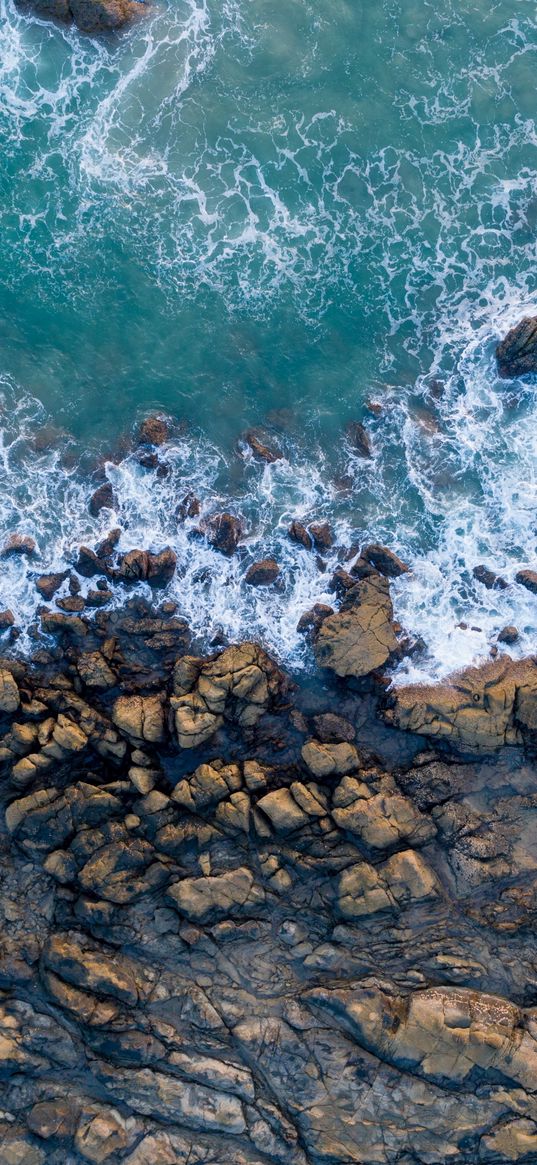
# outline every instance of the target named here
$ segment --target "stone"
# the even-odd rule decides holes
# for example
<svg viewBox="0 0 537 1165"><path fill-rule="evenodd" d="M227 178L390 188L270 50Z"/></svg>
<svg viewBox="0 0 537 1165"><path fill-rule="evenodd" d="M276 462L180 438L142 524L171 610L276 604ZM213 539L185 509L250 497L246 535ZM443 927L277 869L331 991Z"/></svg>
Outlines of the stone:
<svg viewBox="0 0 537 1165"><path fill-rule="evenodd" d="M216 876L197 878L187 878L170 886L167 892L168 897L177 910L191 920L202 922L232 916L243 907L250 897L254 881L253 875L247 867L241 867Z"/></svg>
<svg viewBox="0 0 537 1165"><path fill-rule="evenodd" d="M483 565L479 565L473 568L473 576L476 580L484 585L488 589L506 590L509 584L500 576Z"/></svg>
<svg viewBox="0 0 537 1165"><path fill-rule="evenodd" d="M273 559L267 558L251 564L246 573L243 581L248 585L256 587L261 586L269 586L277 579L280 573L280 568L277 562Z"/></svg>
<svg viewBox="0 0 537 1165"><path fill-rule="evenodd" d="M351 722L336 713L330 712L325 712L317 715L313 717L313 722L317 738L324 743L353 743L356 734L355 729Z"/></svg>
<svg viewBox="0 0 537 1165"><path fill-rule="evenodd" d="M0 668L0 713L11 714L18 710L20 703L19 689L12 673L4 668Z"/></svg>
<svg viewBox="0 0 537 1165"><path fill-rule="evenodd" d="M410 798L393 791L380 792L372 795L370 789L355 782L342 782L334 794L332 816L338 827L358 836L369 849L382 850L406 843L415 847L426 844L435 837L437 830L434 822L416 808Z"/></svg>
<svg viewBox="0 0 537 1165"><path fill-rule="evenodd" d="M330 549L333 545L334 539L332 530L328 522L317 522L310 524L309 529L315 548L322 552Z"/></svg>
<svg viewBox="0 0 537 1165"><path fill-rule="evenodd" d="M533 593L537 595L537 571L528 569L518 571L515 577L515 581Z"/></svg>
<svg viewBox="0 0 537 1165"><path fill-rule="evenodd" d="M496 640L500 643L504 643L507 645L512 645L518 641L519 637L518 629L513 625L506 625L499 633Z"/></svg>
<svg viewBox="0 0 537 1165"><path fill-rule="evenodd" d="M348 424L345 431L347 439L354 452L363 458L367 459L372 457L372 448L370 439L366 429L362 423L353 421Z"/></svg>
<svg viewBox="0 0 537 1165"><path fill-rule="evenodd" d="M117 676L111 668L100 651L81 653L77 660L77 669L81 679L86 686L98 691L104 691L114 686L117 681Z"/></svg>
<svg viewBox="0 0 537 1165"><path fill-rule="evenodd" d="M419 734L449 741L452 747L462 753L494 753L504 745L533 741L537 728L537 664L531 659L514 662L502 655L492 663L466 670L452 677L450 681L435 685L410 685L396 689L392 698L393 707L385 712L387 722Z"/></svg>
<svg viewBox="0 0 537 1165"><path fill-rule="evenodd" d="M313 538L304 525L296 519L290 525L288 529L288 534L291 540L298 543L307 549L312 549L313 545Z"/></svg>
<svg viewBox="0 0 537 1165"><path fill-rule="evenodd" d="M128 1147L130 1139L127 1121L120 1114L116 1109L103 1106L92 1115L81 1120L75 1135L75 1145L78 1151L84 1159L96 1165L100 1165L112 1159L117 1160L117 1154Z"/></svg>
<svg viewBox="0 0 537 1165"><path fill-rule="evenodd" d="M379 577L358 582L353 590L355 598L352 606L341 610L323 620L315 636L314 651L318 666L331 669L340 677L352 676L358 678L366 676L385 665L398 646L393 625L393 612L387 580Z"/></svg>
<svg viewBox="0 0 537 1165"><path fill-rule="evenodd" d="M42 575L36 581L36 587L39 592L47 601L51 600L56 592L69 575L69 571L65 571Z"/></svg>
<svg viewBox="0 0 537 1165"><path fill-rule="evenodd" d="M178 740L181 747L196 747L210 738L226 720L245 728L253 727L283 691L284 683L282 674L266 653L255 644L245 643L225 649L211 660L200 664L191 657L185 657L175 669L174 688L179 694L170 700Z"/></svg>
<svg viewBox="0 0 537 1165"><path fill-rule="evenodd" d="M344 870L340 877L338 897L338 907L342 916L349 919L359 918L387 910L401 910L409 906L434 897L438 894L438 882L436 876L422 857L410 849L395 854L379 867L363 862Z"/></svg>
<svg viewBox="0 0 537 1165"><path fill-rule="evenodd" d="M409 572L410 568L394 552L378 543L366 545L362 552L362 558L381 574L390 578L395 578Z"/></svg>
<svg viewBox="0 0 537 1165"><path fill-rule="evenodd" d="M59 1097L52 1100L36 1103L29 1112L27 1122L30 1131L44 1140L57 1137L63 1139L72 1136L76 1128L77 1114L76 1104L67 1098Z"/></svg>
<svg viewBox="0 0 537 1165"><path fill-rule="evenodd" d="M359 754L355 746L348 742L332 743L325 743L315 740L310 740L304 744L301 751L302 759L310 771L319 779L354 772L362 766Z"/></svg>
<svg viewBox="0 0 537 1165"><path fill-rule="evenodd" d="M9 609L5 609L7 610L0 611L0 631L9 629L14 626L15 622L15 618L13 612Z"/></svg>
<svg viewBox="0 0 537 1165"><path fill-rule="evenodd" d="M16 533L9 535L0 553L1 557L9 557L18 555L33 556L36 551L36 543L34 538L28 535L23 535Z"/></svg>
<svg viewBox="0 0 537 1165"><path fill-rule="evenodd" d="M156 446L161 446L167 442L171 433L173 425L172 419L164 414L151 414L143 420L140 426L138 434L138 443Z"/></svg>
<svg viewBox="0 0 537 1165"><path fill-rule="evenodd" d="M310 609L302 614L297 624L297 631L302 633L307 632L315 632L321 625L324 619L335 612L333 608L326 604L316 604Z"/></svg>
<svg viewBox="0 0 537 1165"><path fill-rule="evenodd" d="M520 377L537 371L537 317L524 317L517 325L512 328L498 345L496 349L496 357L498 373L501 378L511 379Z"/></svg>
<svg viewBox="0 0 537 1165"><path fill-rule="evenodd" d="M114 509L116 505L114 492L111 482L105 481L95 490L90 499L88 505L89 512L92 517L98 517L102 509Z"/></svg>
<svg viewBox="0 0 537 1165"><path fill-rule="evenodd" d="M158 743L164 739L164 714L163 699L160 694L141 696L120 696L114 703L112 713L112 721L121 732L134 739L151 743Z"/></svg>
<svg viewBox="0 0 537 1165"><path fill-rule="evenodd" d="M285 833L292 832L303 827L308 821L308 816L297 802L288 789L283 788L269 792L257 802L257 809L262 811L269 820L277 833Z"/></svg>
<svg viewBox="0 0 537 1165"><path fill-rule="evenodd" d="M242 437L243 442L249 447L255 458L268 464L270 464L282 459L283 455L277 447L266 439L264 435L253 429L249 429Z"/></svg>
<svg viewBox="0 0 537 1165"><path fill-rule="evenodd" d="M147 14L147 4L133 0L69 0L69 10L74 22L80 30L87 33L94 34L117 30Z"/></svg>
<svg viewBox="0 0 537 1165"><path fill-rule="evenodd" d="M243 535L243 526L240 519L229 513L224 512L215 514L200 523L200 529L212 546L228 557L234 554Z"/></svg>

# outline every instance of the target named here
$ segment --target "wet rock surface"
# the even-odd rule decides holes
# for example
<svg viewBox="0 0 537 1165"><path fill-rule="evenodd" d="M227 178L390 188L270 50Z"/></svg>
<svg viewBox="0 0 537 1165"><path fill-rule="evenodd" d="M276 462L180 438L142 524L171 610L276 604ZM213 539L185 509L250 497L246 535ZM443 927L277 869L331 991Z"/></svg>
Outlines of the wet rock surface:
<svg viewBox="0 0 537 1165"><path fill-rule="evenodd" d="M58 624L53 644L32 661L1 660L0 963L0 1161L22 1165L82 1165L86 1162L137 1165L273 1165L405 1165L536 1160L537 1147L537 949L537 779L532 749L537 666L503 661L457 682L448 695L398 697L391 717L432 737L431 726L451 724L431 748L419 737L384 726L377 713L387 700L369 675L295 686L260 646L244 643L201 657L191 654L188 630L173 613L131 600L125 608L84 621L82 639ZM391 628L388 583L378 576L361 579L349 606L323 620L381 607ZM527 745L468 760L445 747L468 741L470 730L481 748L513 736Z"/></svg>
<svg viewBox="0 0 537 1165"><path fill-rule="evenodd" d="M73 22L80 31L94 35L115 31L146 15L148 10L147 4L138 0L19 0L21 8L33 12L41 18L51 19L64 23Z"/></svg>
<svg viewBox="0 0 537 1165"><path fill-rule="evenodd" d="M525 317L516 326L512 328L498 345L496 349L496 359L500 377L510 379L537 372L537 317Z"/></svg>

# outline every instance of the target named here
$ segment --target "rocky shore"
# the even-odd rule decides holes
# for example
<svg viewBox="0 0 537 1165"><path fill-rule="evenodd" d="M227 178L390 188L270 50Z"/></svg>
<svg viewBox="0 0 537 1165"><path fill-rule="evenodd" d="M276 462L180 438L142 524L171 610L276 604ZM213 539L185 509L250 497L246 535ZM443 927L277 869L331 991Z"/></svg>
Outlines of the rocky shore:
<svg viewBox="0 0 537 1165"><path fill-rule="evenodd" d="M217 640L202 654L166 587L179 567L171 547L126 549L119 527L75 551L70 568L41 574L34 538L14 529L0 550L3 561L23 558L43 603L30 633L31 655L16 654L19 630L11 610L0 612L6 654L0 660L0 916L0 1160L3 1165L415 1165L537 1162L537 776L537 659L512 660L508 652L518 630L505 626L485 665L468 669L440 685L391 687L390 668L404 656L424 650L394 619L390 587L410 569L390 548L374 543L342 549L329 588L334 602L316 604L299 619L311 650L311 672L291 677L258 643ZM239 557L242 587L285 586L276 559L241 556L246 529L240 514L203 507L192 490L177 503L176 519L223 560ZM170 418L146 417L135 439L135 457L158 477L165 477ZM286 536L324 569L335 538L327 521L295 519ZM499 351L506 373L522 352L526 369L534 339L530 320ZM248 456L269 465L283 456L265 432L251 430L241 439ZM88 506L93 519L115 509L114 489L101 465ZM476 565L474 578L489 590L508 586L494 571ZM366 432L357 422L349 436L360 457L372 456ZM514 584L537 590L537 577L528 566Z"/></svg>
<svg viewBox="0 0 537 1165"><path fill-rule="evenodd" d="M165 599L160 605L132 597L116 610L42 612L43 635L31 660L2 658L0 669L2 799L1 826L0 1069L3 1081L0 1150L2 1165L120 1165L180 1165L225 1162L231 1165L484 1162L537 1161L536 776L531 754L537 720L537 664L501 658L440 688L387 691L382 669L400 647L385 571L400 568L373 548L332 611L313 612L309 624L320 674L298 684L253 642L227 646L203 658L192 654L188 628Z"/></svg>

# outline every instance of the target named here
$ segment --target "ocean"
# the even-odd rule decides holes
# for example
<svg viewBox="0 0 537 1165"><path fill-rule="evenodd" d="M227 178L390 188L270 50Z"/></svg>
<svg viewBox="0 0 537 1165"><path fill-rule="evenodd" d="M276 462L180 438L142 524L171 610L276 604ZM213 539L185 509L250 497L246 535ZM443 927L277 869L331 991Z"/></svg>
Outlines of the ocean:
<svg viewBox="0 0 537 1165"><path fill-rule="evenodd" d="M10 0L0 0L0 542L15 530L36 538L38 557L5 559L0 574L0 606L12 609L21 632L17 648L27 651L39 604L35 574L73 564L80 542L94 545L111 526L122 527L120 549L174 547L180 568L169 590L201 644L255 637L293 670L311 667L311 648L297 629L298 617L315 602L331 602L330 576L348 548L379 540L405 558L413 572L392 583L396 617L408 632L425 640L425 650L397 665L394 682L436 679L489 654L501 627L515 623L521 635L512 655L536 650L537 598L513 582L517 570L537 562L537 399L534 383L499 381L493 356L496 342L522 315L536 311L537 166L536 91L537 16L531 0L450 2L308 0L161 0L148 8L148 18L121 35L96 40L22 14ZM179 522L176 507L189 490L198 495L203 514L229 509L245 520L244 551L228 560L192 534L198 519ZM156 409L171 413L181 423L164 452L167 477L139 464L127 440L142 417ZM287 538L290 521L330 521L336 543L321 561ZM279 586L256 589L243 585L247 564L269 554L283 567ZM240 439L251 426L267 432L284 456L269 466L254 461ZM102 465L117 497L117 510L90 517L87 506ZM344 434L352 420L366 425L373 457L358 457ZM472 577L478 563L491 568L510 585L489 591Z"/></svg>

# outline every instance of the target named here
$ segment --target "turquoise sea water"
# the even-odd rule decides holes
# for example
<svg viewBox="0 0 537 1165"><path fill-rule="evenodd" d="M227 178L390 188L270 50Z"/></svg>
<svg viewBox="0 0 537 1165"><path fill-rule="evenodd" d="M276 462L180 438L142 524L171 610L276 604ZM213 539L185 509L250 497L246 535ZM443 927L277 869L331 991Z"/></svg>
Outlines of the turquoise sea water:
<svg viewBox="0 0 537 1165"><path fill-rule="evenodd" d="M517 569L537 562L537 402L533 385L497 381L493 356L495 340L526 311L537 310L535 242L537 237L536 12L531 0L415 3L410 0L290 0L163 0L149 9L147 20L118 38L96 41L20 14L9 0L0 0L0 358L4 427L0 475L0 532L21 529L36 536L43 566L72 560L79 540L94 540L113 522L124 526L123 547L175 545L182 567L174 591L195 628L209 640L219 626L229 635L256 634L291 664L307 663L307 651L295 629L300 612L330 594L312 556L289 545L285 532L291 517L331 519L343 544L381 538L411 561L414 573L393 587L398 617L408 629L425 637L429 652L400 675L437 676L488 652L500 627L515 622L521 630L520 652L535 650L537 600L515 584L502 593L486 591L471 579L472 568L481 561L512 580ZM85 503L92 488L77 463L86 447L109 454L137 417L158 406L187 421L186 433L168 451L172 474L162 483L128 457L107 469L122 504L117 514L89 520ZM206 510L231 506L248 521L247 557L228 563L176 526L174 507L189 486L196 489ZM0 601L28 623L38 598L26 564L10 560L0 577ZM259 467L237 453L237 438L249 425L268 425L287 457L272 468ZM274 552L284 568L283 590L251 593L240 582L249 560ZM375 449L371 463L355 458L342 436L348 420L364 420ZM50 424L66 431L56 446L35 452L30 439L36 427Z"/></svg>

